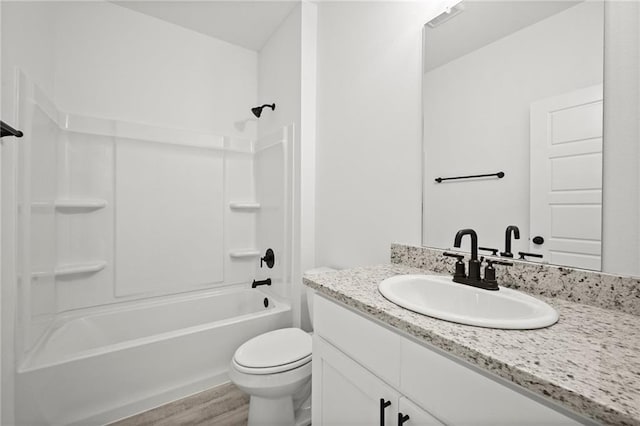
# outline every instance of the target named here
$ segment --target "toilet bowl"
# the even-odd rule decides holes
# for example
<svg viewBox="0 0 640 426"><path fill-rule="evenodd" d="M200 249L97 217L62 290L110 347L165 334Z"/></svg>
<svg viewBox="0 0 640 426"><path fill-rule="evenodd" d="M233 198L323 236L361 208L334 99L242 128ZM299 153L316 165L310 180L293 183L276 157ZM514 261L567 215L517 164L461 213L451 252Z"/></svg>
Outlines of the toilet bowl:
<svg viewBox="0 0 640 426"><path fill-rule="evenodd" d="M248 425L307 426L310 422L310 404L308 404L311 392L311 336L300 329L294 328L285 328L262 334L248 341L238 348L231 363L229 378L238 388L250 395L249 418Z"/></svg>
<svg viewBox="0 0 640 426"><path fill-rule="evenodd" d="M238 388L250 395L248 426L270 425L285 426L307 426L311 424L311 404L312 340L309 334L298 328L285 328L265 333L248 340L236 350L229 369L229 378ZM310 314L312 311L312 302L313 290L307 289L307 301ZM308 275L335 270L325 267L305 272Z"/></svg>

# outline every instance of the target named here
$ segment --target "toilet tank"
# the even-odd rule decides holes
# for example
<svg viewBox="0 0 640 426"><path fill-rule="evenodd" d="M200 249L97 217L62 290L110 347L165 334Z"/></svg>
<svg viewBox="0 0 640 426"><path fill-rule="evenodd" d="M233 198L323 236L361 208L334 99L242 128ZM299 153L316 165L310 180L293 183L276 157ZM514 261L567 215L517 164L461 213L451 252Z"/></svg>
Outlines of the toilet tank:
<svg viewBox="0 0 640 426"><path fill-rule="evenodd" d="M315 292L312 288L308 287L306 289L306 298L308 311L309 313L310 323L313 329L313 296ZM328 272L336 272L337 270L332 268L323 266L323 267L314 268L309 270L303 274L307 276L311 276Z"/></svg>

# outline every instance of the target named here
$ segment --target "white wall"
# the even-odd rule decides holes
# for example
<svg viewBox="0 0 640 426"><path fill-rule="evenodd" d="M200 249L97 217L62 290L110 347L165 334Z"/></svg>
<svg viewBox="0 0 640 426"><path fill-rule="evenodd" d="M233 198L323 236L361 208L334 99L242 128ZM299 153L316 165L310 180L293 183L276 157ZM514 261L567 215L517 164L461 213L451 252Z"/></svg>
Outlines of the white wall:
<svg viewBox="0 0 640 426"><path fill-rule="evenodd" d="M420 245L421 236L421 111L422 27L432 16L436 2L322 2L318 7L318 89L316 219L316 264L341 268L389 261L389 243L396 241Z"/></svg>
<svg viewBox="0 0 640 426"><path fill-rule="evenodd" d="M429 11L435 3L399 2L320 2L318 8L318 125L316 221L316 264L344 267L388 261L389 242L396 241L420 245L421 195L420 171L421 139L420 135L421 57L422 25L436 14ZM639 104L640 59L639 7L637 2L606 1L605 80L603 239L603 271L640 276L640 189L638 173Z"/></svg>
<svg viewBox="0 0 640 426"><path fill-rule="evenodd" d="M2 119L10 124L17 122L15 96L16 84L14 70L17 66L22 69L48 93L52 95L54 91L53 73L54 65L54 23L51 17L53 6L45 2L0 2L1 15L0 32L2 58L1 65L1 88L0 92ZM2 239L2 285L0 290L1 310L1 381L0 424L14 424L14 376L15 372L14 337L16 302L15 240L14 212L4 207L15 205L14 195L12 191L5 191L14 185L14 166L15 145L20 142L13 138L3 138L0 150L2 169Z"/></svg>
<svg viewBox="0 0 640 426"><path fill-rule="evenodd" d="M2 103L3 121L8 121L4 119L14 114L15 102L14 93L15 89L14 68L18 67L25 71L49 96L53 96L54 91L55 37L55 20L51 18L55 11L55 6L50 2L2 2L0 6L2 10L2 21L1 25L2 37Z"/></svg>
<svg viewBox="0 0 640 426"><path fill-rule="evenodd" d="M255 138L255 127L250 124L242 131L233 124L251 117L249 105L256 104L257 82L257 53L106 2L70 2L60 4L57 8L56 75L56 102L61 109L69 112L170 127L183 128L231 136Z"/></svg>
<svg viewBox="0 0 640 426"><path fill-rule="evenodd" d="M605 76L603 182L603 271L640 276L640 177L639 173L640 151L638 144L640 137L640 56L640 2L611 1L607 2L605 32L606 47L605 54Z"/></svg>
<svg viewBox="0 0 640 426"><path fill-rule="evenodd" d="M258 120L258 138L263 137L279 130L284 126L300 122L300 91L301 71L300 59L301 7L297 5L272 35L258 54L258 97L256 105L276 103L276 110L265 108L261 116Z"/></svg>
<svg viewBox="0 0 640 426"><path fill-rule="evenodd" d="M512 252L529 249L530 103L603 82L603 4L599 2L584 2L485 46L426 73L424 80L425 195L423 241L426 246L446 248L452 247L456 231L463 228L472 228L478 232L480 245L504 250L504 232L507 225L517 225L522 239L513 241ZM433 178L474 174L491 173L505 171L505 178L437 184Z"/></svg>
<svg viewBox="0 0 640 426"><path fill-rule="evenodd" d="M293 215L291 248L293 265L291 273L294 324L298 326L302 315L302 326L307 328L308 324L304 308L300 309L301 272L315 266L315 168L316 68L316 33L317 11L316 5L305 1L294 9L271 37L259 53L258 68L258 104L276 103L276 110L265 109L259 121L258 130L259 138L269 135L285 126L293 126L293 160L294 166L293 177Z"/></svg>

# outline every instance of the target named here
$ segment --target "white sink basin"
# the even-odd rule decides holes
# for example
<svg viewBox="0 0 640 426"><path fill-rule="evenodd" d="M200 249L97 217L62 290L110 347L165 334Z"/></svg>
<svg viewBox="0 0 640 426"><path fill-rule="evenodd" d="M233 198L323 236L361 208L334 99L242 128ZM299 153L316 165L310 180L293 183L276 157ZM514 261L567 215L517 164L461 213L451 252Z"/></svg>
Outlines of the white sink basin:
<svg viewBox="0 0 640 426"><path fill-rule="evenodd" d="M452 282L452 277L433 275L399 275L382 281L379 285L379 292L391 302L409 310L436 318L462 324L499 329L533 329L547 327L558 321L558 314L552 307L542 301L518 291L502 287L497 291L490 291Z"/></svg>

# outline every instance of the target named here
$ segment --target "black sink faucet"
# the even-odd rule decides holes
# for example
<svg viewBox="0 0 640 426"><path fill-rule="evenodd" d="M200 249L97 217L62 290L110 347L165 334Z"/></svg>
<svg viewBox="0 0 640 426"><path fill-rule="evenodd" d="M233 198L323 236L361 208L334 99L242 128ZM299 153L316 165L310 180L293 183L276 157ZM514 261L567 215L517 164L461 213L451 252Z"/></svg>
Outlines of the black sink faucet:
<svg viewBox="0 0 640 426"><path fill-rule="evenodd" d="M476 232L472 229L462 229L457 232L454 241L454 247L460 248L461 244L462 236L469 235L471 239L471 258L469 261L469 270L468 279L472 281L480 281L480 263L478 259L478 238Z"/></svg>
<svg viewBox="0 0 640 426"><path fill-rule="evenodd" d="M462 229L457 232L454 241L454 247L460 248L462 239L465 235L469 235L471 239L471 257L469 261L469 274L465 275L465 266L463 262L464 255L455 253L443 253L444 256L456 258L455 271L453 278L453 282L467 285L493 291L499 290L495 272L494 264L507 266L511 266L512 263L489 259L487 261L487 266L485 269L485 277L481 280L480 268L484 258L478 259L478 238L476 232L472 229ZM518 228L514 226L508 228L514 228L517 236L519 233Z"/></svg>
<svg viewBox="0 0 640 426"><path fill-rule="evenodd" d="M506 228L505 235L505 251L500 253L501 257L505 257L514 258L513 253L511 253L511 234L513 233L514 239L520 239L520 235L518 227L514 225L510 225Z"/></svg>

